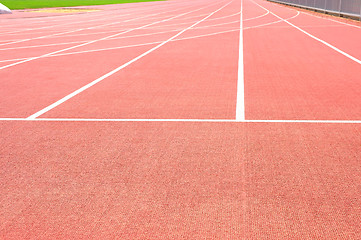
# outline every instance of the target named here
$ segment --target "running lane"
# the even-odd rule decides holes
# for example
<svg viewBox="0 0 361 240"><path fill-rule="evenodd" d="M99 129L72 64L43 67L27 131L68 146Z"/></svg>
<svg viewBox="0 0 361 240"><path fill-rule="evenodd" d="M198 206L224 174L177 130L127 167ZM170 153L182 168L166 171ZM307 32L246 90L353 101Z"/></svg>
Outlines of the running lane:
<svg viewBox="0 0 361 240"><path fill-rule="evenodd" d="M170 42L140 59L96 85L84 91L41 116L41 117L70 118L125 118L190 119L198 118L203 119L235 119L235 104L237 83L239 31L180 41ZM208 19L223 17L240 12L240 3L235 1L219 11ZM198 34L210 33L209 31L195 30L190 29L181 34L178 38L194 36ZM222 3L201 11L195 14L205 13L210 14L226 4ZM227 26L216 27L217 31L228 30ZM205 17L198 17L193 23L200 21ZM224 17L222 21L229 22ZM167 25L167 22L159 25Z"/></svg>
<svg viewBox="0 0 361 240"><path fill-rule="evenodd" d="M72 46L67 45L53 46L44 49L35 48L28 49L35 58L13 62L8 62L9 65L2 65L0 71L3 86L0 90L1 94L0 101L0 115L3 117L26 117L61 98L75 90L145 52L153 46L151 45L146 46L122 49L115 51L99 52L77 55L68 55L57 57L52 57L53 55L63 53L70 53L78 50L87 45L92 45L112 37L118 36L148 26L162 22L166 22L181 16L201 10L206 10L210 4L201 3L196 5L195 9L185 6L180 10L169 7L157 14L161 14L161 18L150 20L144 17L143 22L134 23L132 28L126 29L120 27L117 33L109 33L106 38L91 39L84 43L73 43ZM170 10L177 10L170 16L168 15ZM164 42L164 36L160 36L159 40ZM26 49L16 49L21 52L26 51ZM110 14L116 15L117 11ZM68 41L73 40L69 36ZM43 39L45 44L47 39ZM130 20L135 19L132 16ZM153 11L157 11L156 7ZM11 65L14 63L18 65Z"/></svg>
<svg viewBox="0 0 361 240"><path fill-rule="evenodd" d="M338 120L342 119L361 120L360 96L361 92L361 83L359 79L361 72L361 64L343 55L309 36L283 21L273 15L261 19L265 20L261 24L257 18L259 24L244 30L245 95L246 113L246 119L319 119ZM344 32L350 31L347 25L336 27L324 27L335 40L331 41L329 35L325 40L352 55L358 56L359 49L353 40L336 40L350 37L350 35L340 35L338 28L346 28ZM268 10L280 17L285 19L297 14L296 10L265 1L255 0L246 0L244 9L245 13L256 7ZM324 19L314 18L312 23L307 19L302 23L302 28L314 26ZM361 29L352 29L356 39L360 37ZM298 21L299 15L289 21L299 25ZM323 34L317 34L321 39Z"/></svg>

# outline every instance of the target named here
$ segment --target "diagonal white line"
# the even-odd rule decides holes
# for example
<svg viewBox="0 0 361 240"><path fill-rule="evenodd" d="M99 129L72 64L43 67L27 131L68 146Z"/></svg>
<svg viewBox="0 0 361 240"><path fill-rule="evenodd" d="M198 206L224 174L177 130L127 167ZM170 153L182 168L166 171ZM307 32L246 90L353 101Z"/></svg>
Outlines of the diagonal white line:
<svg viewBox="0 0 361 240"><path fill-rule="evenodd" d="M27 119L34 119L59 105L77 95L87 89L119 71L124 68L133 63L152 52L169 42L171 41L183 33L188 30L207 19L230 4L233 1L231 1L202 19L191 25L170 38L154 47L135 58L122 65L108 73L97 79L77 90L61 99L47 107L28 117Z"/></svg>
<svg viewBox="0 0 361 240"><path fill-rule="evenodd" d="M159 41L155 42L151 42L143 43L132 45L127 45L115 47L99 49L88 50L75 52L63 53L47 56L48 57L54 57L71 55L95 52L112 50L133 47L150 45L159 43L162 41ZM202 37L211 36L219 34L227 33L232 32L239 31L239 28L229 30L211 33L209 34L198 35L190 37L180 38L171 41L175 41L191 39ZM277 20L279 21L276 21L265 24L258 25L250 27L243 27L243 30L245 30L257 28L265 26L274 24L280 22L282 22L282 20ZM109 39L107 40L112 40L126 38L143 36L152 35L154 34L142 34L143 35L135 35L127 37L120 37ZM20 58L18 59L14 59L0 60L0 64L2 62L10 62L24 60L29 58ZM175 30L173 30L165 32L159 32L155 33L155 34L179 31L179 29ZM287 20L292 19L298 16L299 12L297 14L291 17L287 18ZM196 27L192 29L201 29L198 27ZM85 41L80 41L82 42L72 42L75 43L80 43ZM63 43L66 44L71 44L71 42L69 43ZM209 26L205 26L201 28L204 28ZM247 21L245 20L243 19L243 21ZM1 48L0 51L2 50Z"/></svg>
<svg viewBox="0 0 361 240"><path fill-rule="evenodd" d="M0 70L4 69L24 63L41 58L47 57L56 54L73 49L91 44L101 41L105 40L124 34L137 30L145 28L153 25L171 20L182 16L199 10L210 6L206 6L201 8L184 13L165 19L161 20L148 24L144 25L140 27L133 28L128 30L105 37L98 39L90 41L77 45L63 49L49 53L39 56L30 58L17 62L0 67ZM216 4L211 4L214 5ZM161 13L156 13L159 14Z"/></svg>
<svg viewBox="0 0 361 240"><path fill-rule="evenodd" d="M279 16L272 12L269 12L273 15L283 21L310 37L318 41L332 49L343 55L359 64L361 64L361 60L356 58L332 45L329 43L321 39L320 39L297 26L291 23L285 19ZM266 8L255 2L251 0L253 2L257 5L266 10L267 10Z"/></svg>

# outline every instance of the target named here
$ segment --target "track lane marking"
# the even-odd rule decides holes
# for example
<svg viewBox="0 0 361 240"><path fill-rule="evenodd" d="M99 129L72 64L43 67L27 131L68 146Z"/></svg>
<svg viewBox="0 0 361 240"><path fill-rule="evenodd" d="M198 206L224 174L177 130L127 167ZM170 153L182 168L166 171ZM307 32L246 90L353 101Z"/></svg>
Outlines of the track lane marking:
<svg viewBox="0 0 361 240"><path fill-rule="evenodd" d="M32 45L17 47L4 48L0 48L0 51L11 50L29 48L33 48L51 46L60 45L73 44L87 42L87 40L83 40L85 41L70 42L56 43L52 44ZM150 35L179 31L179 29L175 29L175 30L166 31L147 34L143 34L130 36L115 38L110 38L106 40L109 40L136 37ZM73 37L86 35L90 35L103 34L113 32L117 32L117 30L113 30L111 31L99 32L78 34L63 36L61 37ZM236 12L238 13L228 15L226 16L215 18L208 20L204 21L207 22L222 19L238 15L240 14L240 12ZM263 14L255 17L244 19L243 20L244 22L256 19L261 18L269 14L269 11L265 11L267 12ZM208 27L221 25L234 23L238 23L240 21L233 21L215 25L209 25L196 28L204 28ZM205 16L208 14L201 14L203 15L198 15L193 17L185 18L183 18L183 20L191 18L195 18ZM172 24L174 25L166 25L169 26L176 26L176 24ZM192 22L187 22L187 24L194 23ZM48 38L53 39L53 36ZM185 24L184 21L183 23L179 23L181 24ZM21 39L16 39L19 40L23 40ZM148 18L151 19L153 18Z"/></svg>
<svg viewBox="0 0 361 240"><path fill-rule="evenodd" d="M117 32L117 30L113 30L111 31L106 31L90 33L72 34L73 35L61 36L62 37L73 37L87 35L105 34L106 33ZM18 49L30 47L35 47L48 46L46 45L31 45L29 46L25 46L9 48L4 48L0 49L0 51L5 50L14 49ZM241 13L239 12L232 14L221 17L211 19L204 21L207 22L222 19L227 18L238 15ZM269 11L261 15L255 17L244 19L243 18L244 23L246 21L257 19L265 16L269 14ZM183 18L183 20L196 18L205 16L208 14L204 14L200 15L194 16L187 18ZM176 26L180 24L190 24L194 22L183 22L178 24L166 25L167 26ZM25 39L11 39L13 40L8 40L11 41L20 41ZM58 37L53 37L53 35L50 36L46 38L48 38L53 39ZM229 22L224 24L239 22L240 21L235 21L233 22ZM157 18L148 18L148 20L155 19ZM34 40L38 38L36 38L31 38L31 40ZM174 30L171 31L178 31L178 29ZM86 42L86 40L82 41L80 42ZM59 43L62 44L67 44L65 43ZM215 25L210 25L213 26L217 26ZM52 44L55 45L57 44Z"/></svg>
<svg viewBox="0 0 361 240"><path fill-rule="evenodd" d="M158 42L153 42L143 43L131 45L127 45L116 47L89 50L74 52L56 54L44 57L44 58L53 57L64 56L78 54L89 53L93 52L113 50L134 47L143 46L157 44L161 42L162 41L156 41ZM197 38L217 35L232 32L239 31L239 27L229 30L212 33L193 36L190 37L180 38L172 40L173 41L187 40ZM135 35L123 37L110 38L106 40L126 39L128 38L144 36L160 34L178 31L182 30L181 29L177 29L175 30L167 31L163 32L159 32L148 34ZM281 22L282 22L282 20L278 20L278 21L271 22L250 27L244 27L243 30L245 30L257 28L274 24ZM24 60L29 59L29 57L25 57L27 58L10 59L4 60L0 60L0 64L2 62L10 62ZM61 43L59 43L64 45L67 44L78 43L87 42L85 41L78 41L80 42ZM299 11L297 14L291 17L287 18L287 20L293 19L299 15ZM192 28L195 29L202 29L198 27L196 28ZM52 44L50 45L43 45L45 46L49 46L54 45ZM210 26L205 26L201 28L205 28ZM240 22L238 21L234 22L231 23L233 23Z"/></svg>
<svg viewBox="0 0 361 240"><path fill-rule="evenodd" d="M55 28L60 26L64 26L76 24L85 23L90 23L96 21L100 21L97 19L92 19L90 20L85 20L76 22L64 23L55 25L47 26L49 25L45 26L36 28L23 29L10 32L2 32L0 35L1 36L10 36L28 34L33 34L32 32L24 33L26 31L31 31L43 29ZM115 18L118 16L113 16L106 19L105 20L110 20ZM123 15L119 15L122 16L126 16L131 14L125 14ZM35 33L45 33L43 32L35 31L37 32ZM53 31L57 31L55 30L50 30ZM36 39L38 38L33 38ZM101 19L103 20L105 19ZM21 40L20 38L19 40Z"/></svg>
<svg viewBox="0 0 361 240"><path fill-rule="evenodd" d="M121 20L123 21L120 21L108 23L103 24L90 27L80 28L63 32L51 34L43 36L32 38L23 39L17 40L10 42L0 44L0 46L10 45L12 44L21 43L29 41L42 39L47 38L55 39L53 38L55 37L61 36L63 37L69 37L67 36L62 36L70 33L80 32L86 30L90 30L102 27L114 25L126 22L126 20ZM167 13L171 12L178 11L178 8L177 10L173 10L159 13L146 15L141 17L133 18L135 19L146 18L150 16L161 15L159 14ZM113 16L105 20L107 20L112 19L118 17L120 16L113 17L115 16ZM94 20L92 21L98 21L98 19ZM116 31L119 32L119 30ZM130 14L125 14L128 15ZM123 16L125 15L120 15ZM134 19L129 19L132 20Z"/></svg>
<svg viewBox="0 0 361 240"><path fill-rule="evenodd" d="M302 11L302 15L303 14L311 16L322 19L327 20L338 23L349 26L361 29L361 26L356 25L343 22L339 21L336 20L331 18L333 16L320 12L314 12L313 10L305 9L303 9L307 11L308 12ZM282 2L275 2L280 4L279 6L286 8L288 7ZM312 13L321 13L324 15L320 16ZM300 9L300 7L298 6L290 6L295 7Z"/></svg>
<svg viewBox="0 0 361 240"><path fill-rule="evenodd" d="M45 16L46 20L44 20L44 16L35 17L27 18L29 24L40 24L45 22L47 23L51 22L50 23L62 21L71 21L75 18L78 19L80 15L82 17L84 16L85 19L89 18L102 17L109 15L107 14L109 13L105 11L126 11L131 14L137 13L141 10L147 10L154 11L154 8L157 7L157 9L163 10L167 7L184 7L186 4L178 2L177 3L173 2L171 6L169 0L168 2L162 2L165 3L169 3L165 7L165 5L159 7L159 2L156 2L156 4L150 5L139 5L132 7L107 10L96 12L89 12L86 14L77 14L63 15L49 16ZM7 27L16 27L20 25L23 26L24 24L23 22L24 18L17 18L13 19L2 19L3 23L7 20L12 23L17 20L22 22L11 25L6 24ZM175 6L177 5L182 5L180 6ZM126 6L126 4L122 5ZM129 11L129 9L131 10L133 11ZM188 3L187 6L189 5Z"/></svg>
<svg viewBox="0 0 361 240"><path fill-rule="evenodd" d="M243 47L243 0L241 0L240 22L239 39L239 48L238 67L238 71L237 90L236 111L236 120L240 121L245 120L245 107L244 86L244 68Z"/></svg>
<svg viewBox="0 0 361 240"><path fill-rule="evenodd" d="M271 14L288 24L293 27L310 37L317 41L318 41L332 49L341 54L354 61L359 64L361 64L361 60L360 60L353 56L343 51L327 42L311 34L297 26L291 23L287 20L277 15L271 11L270 12ZM266 8L257 3L252 0L251 1L262 8L266 10Z"/></svg>
<svg viewBox="0 0 361 240"><path fill-rule="evenodd" d="M335 20L336 19L326 18L326 16L325 17L321 17L307 12L302 12L303 14L311 16L322 19L327 20L338 23L344 25L354 27L360 29L361 29L361 26L351 24ZM328 16L327 17L332 17L332 15Z"/></svg>
<svg viewBox="0 0 361 240"><path fill-rule="evenodd" d="M227 123L298 123L319 124L361 124L361 120L246 120L224 119L107 119L85 118L37 118L33 119L25 118L0 118L0 121L30 121L47 122L45 121L54 122L204 122Z"/></svg>
<svg viewBox="0 0 361 240"><path fill-rule="evenodd" d="M94 40L86 42L85 43L74 46L59 50L39 56L26 59L25 60L10 64L0 67L0 70L4 69L24 63L34 60L50 56L55 54L74 49L80 47L95 43L101 41L111 38L137 30L145 28L149 26L168 21L188 14L217 4L218 3L214 4L213 4L194 10L174 16L170 18L168 18L161 20L155 22L131 29L114 34L109 36Z"/></svg>
<svg viewBox="0 0 361 240"><path fill-rule="evenodd" d="M214 11L204 18L200 20L188 27L184 29L175 35L163 42L154 47L133 59L115 69L108 73L93 81L77 90L43 109L35 113L27 118L28 120L34 119L40 116L61 104L82 92L94 85L100 82L110 76L118 72L122 69L133 63L164 45L177 37L188 30L207 19L227 6L234 1L231 1L215 11Z"/></svg>

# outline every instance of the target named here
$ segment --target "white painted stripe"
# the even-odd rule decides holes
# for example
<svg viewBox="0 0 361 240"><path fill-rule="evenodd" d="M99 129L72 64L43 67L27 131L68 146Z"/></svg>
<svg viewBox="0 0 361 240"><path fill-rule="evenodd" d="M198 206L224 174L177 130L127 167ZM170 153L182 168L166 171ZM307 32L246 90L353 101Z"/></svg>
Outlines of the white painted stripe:
<svg viewBox="0 0 361 240"><path fill-rule="evenodd" d="M278 23L283 21L281 20L277 20L279 21L275 21L263 24L252 26L244 28L244 30L252 29L271 25ZM288 20L298 17L300 14L299 10L298 12L297 10L297 14L293 16L286 19L287 20Z"/></svg>
<svg viewBox="0 0 361 240"><path fill-rule="evenodd" d="M0 121L31 121L48 122L46 121L55 122L200 122L231 123L298 123L319 124L361 124L361 120L246 120L224 119L109 119L75 118L37 118L33 119L25 118L0 118Z"/></svg>
<svg viewBox="0 0 361 240"><path fill-rule="evenodd" d="M113 50L127 48L143 46L157 44L162 42L160 41L156 41L158 42L150 42L132 45L127 45L116 47L97 49L81 51L75 52L63 53L51 55L44 57L45 58L63 56L88 53L95 52ZM193 39L198 38L211 36L232 32L239 31L239 27L230 30L222 31L206 34L189 37L174 39L171 41L177 41ZM178 31L181 29L177 29L177 30L168 31L164 32L160 32L149 34L134 35L125 37L119 37L108 39L106 40L113 40L127 38L152 35L171 32ZM280 22L282 22L282 20L278 20L278 21L271 22L264 24L254 26L250 27L243 27L243 31L250 29L257 28L265 26L274 24ZM10 59L4 60L0 60L0 64L2 62L8 62L24 60L29 59L28 57L26 58ZM288 18L287 19L287 20L292 19L298 16L299 12L297 14L292 17ZM87 41L83 41L79 42L72 42L75 43L80 43L85 42ZM70 43L59 43L59 45L62 44L72 44ZM49 45L42 45L45 46L51 46ZM192 28L195 29L200 29L198 28ZM243 18L243 22L245 21ZM33 46L29 46L29 48L31 47ZM39 46L35 46L33 47L37 47ZM204 26L207 27L209 26ZM55 45L57 44L52 44ZM1 48L0 51L2 50Z"/></svg>
<svg viewBox="0 0 361 240"><path fill-rule="evenodd" d="M41 58L47 57L56 54L70 50L80 47L95 43L101 41L105 40L124 34L137 30L145 28L153 25L171 20L188 14L205 8L210 7L208 6L197 9L193 10L192 10L188 12L184 13L165 19L148 24L138 27L124 31L109 36L94 40L90 41L77 45L63 49L49 53L39 56L30 58L17 62L0 67L0 70L4 69L24 63ZM212 6L216 4L213 4L209 6ZM159 14L161 13L156 13Z"/></svg>
<svg viewBox="0 0 361 240"><path fill-rule="evenodd" d="M336 124L360 124L361 122L361 120L246 120L243 122L256 123L313 123Z"/></svg>
<svg viewBox="0 0 361 240"><path fill-rule="evenodd" d="M337 21L337 20L330 18L334 16L330 15L324 14L321 16L315 15L318 13L311 11L313 10L308 10L313 12L302 12L302 14L303 14L315 17L322 19L331 21L345 25L357 28L361 28L361 27L356 25L343 22L339 21ZM283 6L283 2L277 2L282 4L277 6L279 6L285 8L287 7L284 4ZM327 11L326 9L325 11Z"/></svg>
<svg viewBox="0 0 361 240"><path fill-rule="evenodd" d="M302 32L308 36L320 42L334 50L359 64L361 64L361 60L358 59L332 45L325 41L320 39L297 26L293 24L272 12L270 11L271 14L285 22L298 30ZM253 2L257 5L266 10L268 10L267 9L255 2L251 0Z"/></svg>
<svg viewBox="0 0 361 240"><path fill-rule="evenodd" d="M304 14L315 17L322 19L327 20L338 23L349 26L361 29L361 26L359 26L352 24L347 23L339 21L336 20L331 18L332 16L333 15L329 15L321 17L311 13L303 12L303 14Z"/></svg>
<svg viewBox="0 0 361 240"><path fill-rule="evenodd" d="M43 114L63 103L73 97L110 76L116 73L122 69L133 63L164 45L177 37L183 33L188 30L207 19L230 4L233 1L231 1L215 11L214 11L206 17L200 20L188 27L178 33L170 38L154 47L135 58L122 65L108 73L97 79L77 90L61 99L47 107L28 117L28 119L34 119Z"/></svg>
<svg viewBox="0 0 361 240"><path fill-rule="evenodd" d="M86 36L102 34L114 32L118 32L120 30L114 30L110 31L105 31L86 33L74 34L63 36L60 37L71 37L82 36L86 35ZM7 50L17 49L30 48L40 47L47 46L58 45L58 43L55 44L34 45L15 47L5 48L1 48L0 51ZM173 30L147 34L134 35L123 37L118 37L106 39L110 40L122 38L126 38L150 35L161 33L165 33L175 31L179 31L179 29L175 29ZM205 22L217 20L225 18L229 18L229 17L238 15L241 13L239 12L234 14L233 14L222 17L214 18L210 19L206 21ZM244 22L260 18L265 16L269 14L269 12L265 12L267 13L258 16L246 19L243 19ZM73 43L80 43L89 41L87 40L82 40L84 41L72 42L67 42L59 43L61 45ZM178 24L166 25L167 26L178 26L184 24L186 24L186 22L183 22ZM208 14L203 14L201 15L189 17L190 18L195 18L205 16ZM239 22L239 20L237 21L224 23L224 24L237 23ZM218 25L208 25L210 26L206 26L204 27L216 26ZM194 22L187 22L188 25ZM22 39L15 39L16 41L20 40L24 40ZM182 18L182 20L189 19L187 18ZM52 39L55 37L50 37L48 38ZM14 39L10 40L7 41L14 41ZM152 18L148 18L149 21ZM4 41L0 41L1 42L6 42ZM148 28L146 29L150 29L152 28ZM30 39L33 40L34 38ZM102 26L97 26L100 27Z"/></svg>
<svg viewBox="0 0 361 240"><path fill-rule="evenodd" d="M236 113L236 120L240 121L245 120L245 109L244 88L244 72L243 51L243 0L241 2L240 21L239 42L239 52L238 67L238 71L237 92Z"/></svg>

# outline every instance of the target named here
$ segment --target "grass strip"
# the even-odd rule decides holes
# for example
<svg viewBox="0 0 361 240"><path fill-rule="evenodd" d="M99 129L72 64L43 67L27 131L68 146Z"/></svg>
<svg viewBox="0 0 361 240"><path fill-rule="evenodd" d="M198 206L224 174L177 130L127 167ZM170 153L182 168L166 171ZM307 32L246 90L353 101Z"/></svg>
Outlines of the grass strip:
<svg viewBox="0 0 361 240"><path fill-rule="evenodd" d="M98 5L115 4L126 3L141 2L158 1L162 1L160 0L0 0L0 2L12 10L21 9L47 8L56 7L64 7L85 6Z"/></svg>

